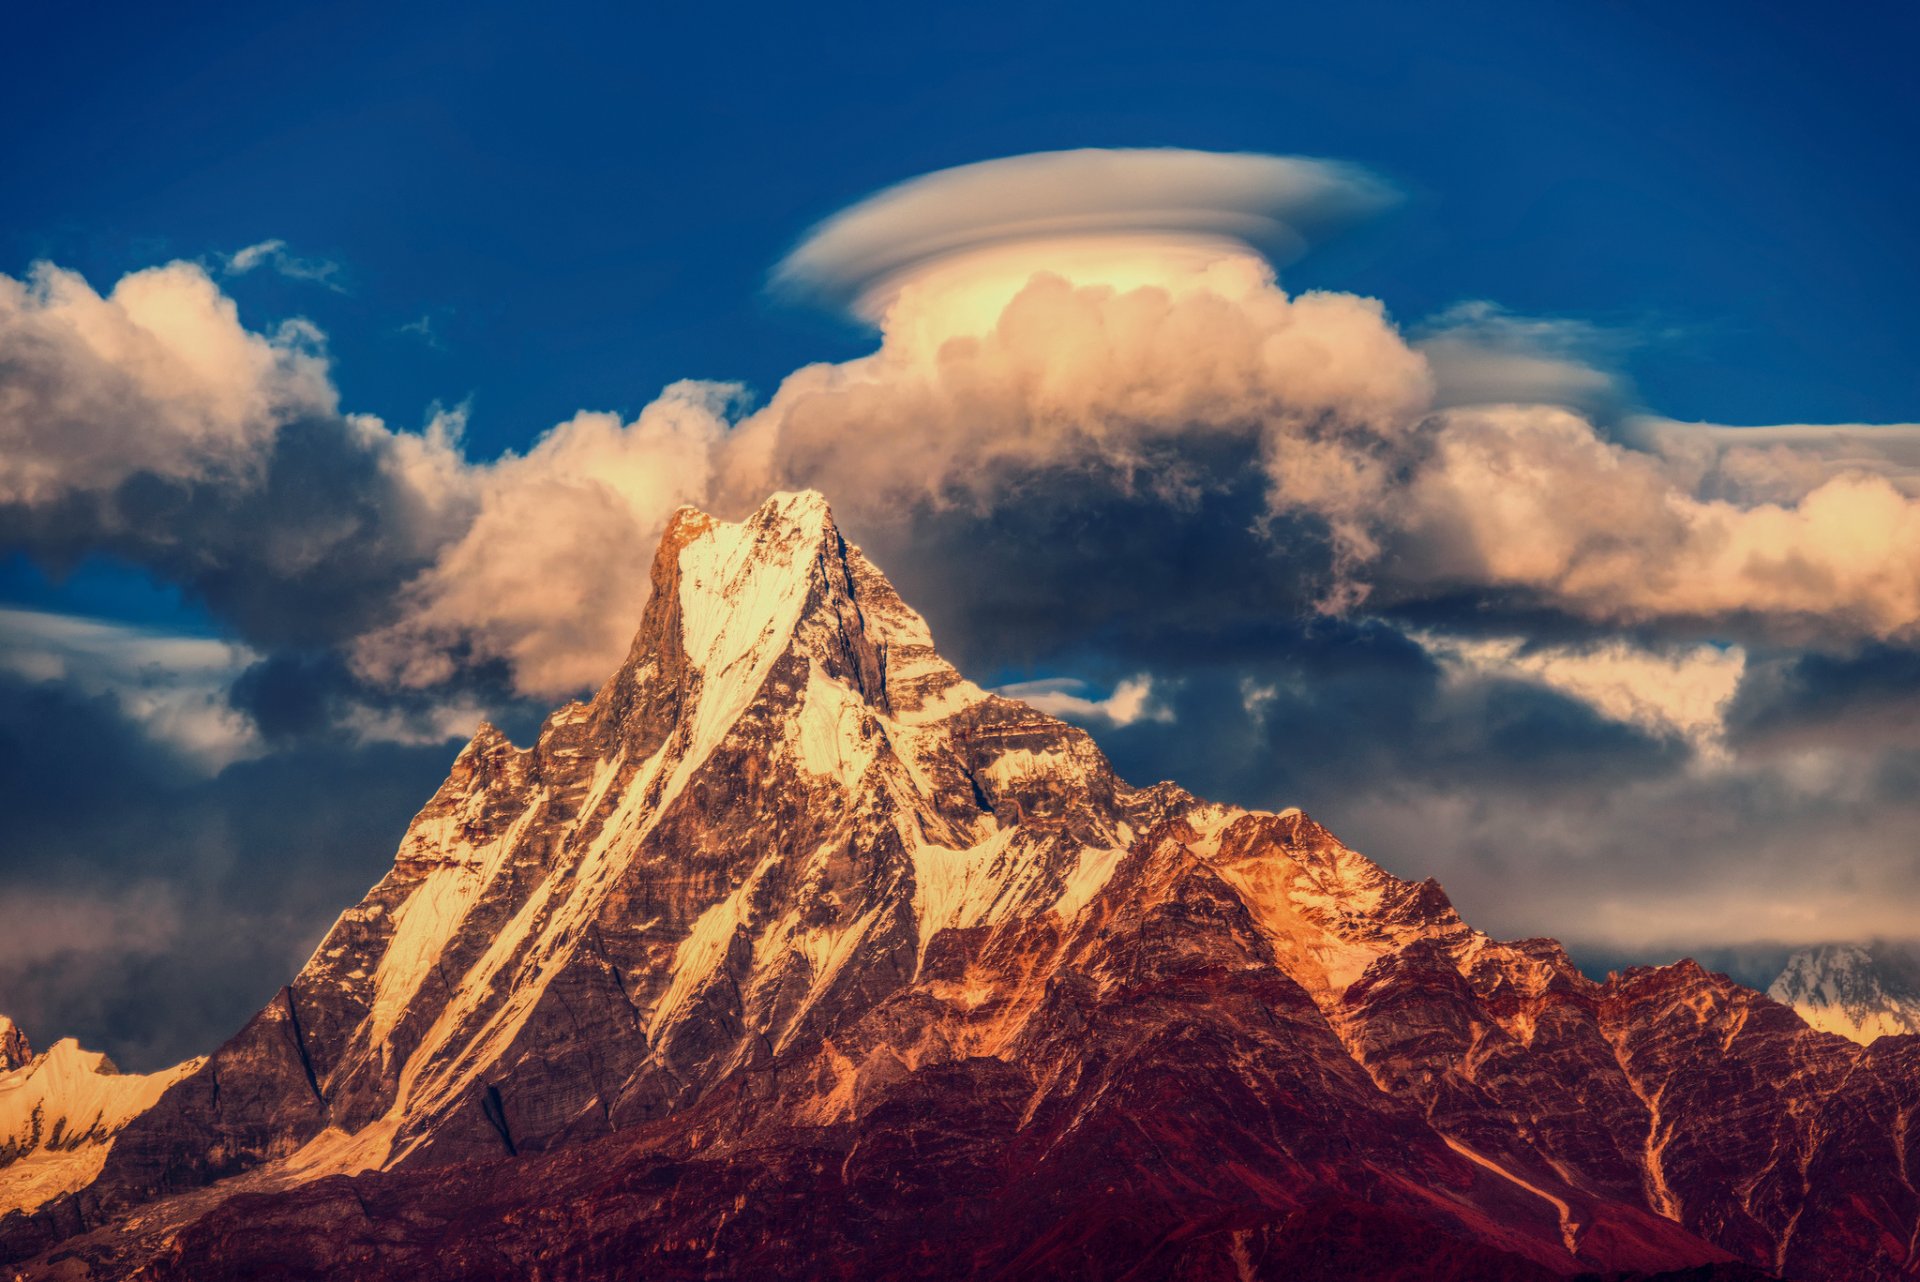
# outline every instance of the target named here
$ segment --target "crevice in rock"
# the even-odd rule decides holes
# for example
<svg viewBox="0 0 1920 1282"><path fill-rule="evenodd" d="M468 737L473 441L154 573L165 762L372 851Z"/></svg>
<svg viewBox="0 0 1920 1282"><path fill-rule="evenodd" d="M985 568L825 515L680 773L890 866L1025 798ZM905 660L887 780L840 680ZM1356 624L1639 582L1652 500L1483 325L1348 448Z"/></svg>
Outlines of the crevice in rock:
<svg viewBox="0 0 1920 1282"><path fill-rule="evenodd" d="M495 1084L487 1084L481 1102L483 1115L496 1131L510 1156L518 1156L518 1151L505 1116L501 1093Z"/></svg>

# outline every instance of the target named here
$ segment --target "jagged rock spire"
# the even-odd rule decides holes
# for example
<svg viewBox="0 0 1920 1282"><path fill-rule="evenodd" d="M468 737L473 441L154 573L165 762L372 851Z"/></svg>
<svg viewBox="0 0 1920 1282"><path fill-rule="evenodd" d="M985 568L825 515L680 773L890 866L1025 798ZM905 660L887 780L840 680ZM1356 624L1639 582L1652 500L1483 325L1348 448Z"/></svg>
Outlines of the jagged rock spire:
<svg viewBox="0 0 1920 1282"><path fill-rule="evenodd" d="M21 1067L33 1058L32 1050L24 1031L8 1016L0 1013L0 1073Z"/></svg>

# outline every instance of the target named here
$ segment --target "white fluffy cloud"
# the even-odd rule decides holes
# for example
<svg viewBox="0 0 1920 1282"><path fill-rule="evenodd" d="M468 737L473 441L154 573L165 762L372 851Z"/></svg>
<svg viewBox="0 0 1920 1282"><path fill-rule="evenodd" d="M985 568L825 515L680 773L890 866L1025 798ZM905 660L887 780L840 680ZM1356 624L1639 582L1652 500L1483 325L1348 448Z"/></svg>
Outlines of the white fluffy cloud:
<svg viewBox="0 0 1920 1282"><path fill-rule="evenodd" d="M1725 758L1726 715L1746 669L1746 654L1741 648L1705 645L1652 649L1616 639L1588 646L1530 645L1520 637L1467 638L1430 634L1418 638L1455 678L1474 680L1492 677L1532 681L1582 702L1610 720L1632 725L1657 736L1675 736L1688 742L1704 761L1715 762Z"/></svg>
<svg viewBox="0 0 1920 1282"><path fill-rule="evenodd" d="M1537 406L1503 406L1442 412L1428 421L1420 454L1405 460L1402 483L1362 497L1361 522L1393 536L1400 561L1364 570L1399 597L1445 588L1504 591L1597 623L1689 625L1710 632L1733 628L1791 642L1910 641L1920 637L1920 501L1904 493L1887 474L1846 466L1787 502L1703 496L1660 457L1612 442L1575 413Z"/></svg>
<svg viewBox="0 0 1920 1282"><path fill-rule="evenodd" d="M1074 678L1054 678L1015 683L998 687L995 693L1027 704L1047 714L1076 722L1118 727L1144 720L1166 722L1174 720L1174 711L1155 697L1152 679L1144 674L1120 680L1104 699L1091 697L1088 683Z"/></svg>
<svg viewBox="0 0 1920 1282"><path fill-rule="evenodd" d="M707 498L715 451L725 431L724 411L735 390L710 384L682 383L670 388L629 424L610 414L582 413L549 431L524 455L510 454L490 464L467 468L442 451L420 465L444 478L435 483L465 485L478 496L477 512L463 534L447 544L433 565L401 590L396 620L361 641L356 656L368 674L410 685L427 685L452 676L456 653L468 660L503 660L522 689L542 695L563 695L598 683L624 652L647 594L651 547L678 505Z"/></svg>
<svg viewBox="0 0 1920 1282"><path fill-rule="evenodd" d="M742 417L737 387L678 383L631 421L583 411L520 453L478 463L462 453L459 415L443 415L418 434L339 412L319 335L300 322L255 332L201 267L179 263L128 275L104 298L76 275L48 266L0 283L0 512L30 542L57 522L64 551L86 542L61 504L149 474L218 491L257 530L229 532L218 554L185 546L198 526L148 528L136 551L166 565L288 578L351 560L359 610L346 641L365 678L430 686L473 664L504 663L522 691L546 697L592 684L620 657L643 600L650 543L678 503L744 509L772 489L812 484L861 520L903 519L927 505L987 510L1022 501L1036 476L1191 506L1257 469L1273 512L1321 523L1336 555L1324 605L1347 610L1466 593L1557 611L1603 628L1626 625L1832 644L1920 637L1920 427L1724 429L1647 420L1604 430L1578 409L1612 385L1586 361L1596 335L1471 304L1409 342L1375 300L1335 292L1286 293L1256 246L1287 246L1385 203L1388 188L1356 170L1320 161L1170 152L1066 152L969 166L885 191L823 225L782 265L783 280L854 301L880 330L872 355L794 371L761 408ZM291 534L274 528L283 499L263 500L270 462L298 423L328 422L349 489ZM123 508L94 509L99 545L114 547ZM285 250L267 241L234 258L257 266Z"/></svg>
<svg viewBox="0 0 1920 1282"><path fill-rule="evenodd" d="M77 274L41 263L22 281L0 274L0 350L7 358L0 379L0 503L46 504L77 491L102 491L142 472L177 477L250 471L279 423L301 414L334 412L335 398L316 330L294 321L262 335L240 325L234 302L196 265L178 262L128 274L103 298Z"/></svg>

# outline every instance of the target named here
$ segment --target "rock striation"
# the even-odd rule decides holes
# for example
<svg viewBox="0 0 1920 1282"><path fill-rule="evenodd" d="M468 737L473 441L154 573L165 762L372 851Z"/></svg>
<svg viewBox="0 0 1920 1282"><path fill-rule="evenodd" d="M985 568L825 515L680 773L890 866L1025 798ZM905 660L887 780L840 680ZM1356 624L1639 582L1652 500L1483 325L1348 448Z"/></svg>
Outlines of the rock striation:
<svg viewBox="0 0 1920 1282"><path fill-rule="evenodd" d="M1789 1008L1689 963L1588 980L1551 940L1495 941L1462 921L1437 883L1392 876L1297 810L1256 814L1121 780L1086 733L970 684L939 656L923 621L837 529L819 495L783 493L737 524L683 509L664 535L632 652L592 700L558 708L524 749L484 726L407 832L390 873L340 919L303 970L228 1044L180 1068L111 1133L89 1178L40 1201L0 1168L0 1253L21 1277L462 1279L773 1276L1538 1279L1584 1275L1876 1279L1920 1274L1920 1207L1907 1157L1920 1098L1920 1040L1890 1036L1867 1047L1810 1027Z"/></svg>

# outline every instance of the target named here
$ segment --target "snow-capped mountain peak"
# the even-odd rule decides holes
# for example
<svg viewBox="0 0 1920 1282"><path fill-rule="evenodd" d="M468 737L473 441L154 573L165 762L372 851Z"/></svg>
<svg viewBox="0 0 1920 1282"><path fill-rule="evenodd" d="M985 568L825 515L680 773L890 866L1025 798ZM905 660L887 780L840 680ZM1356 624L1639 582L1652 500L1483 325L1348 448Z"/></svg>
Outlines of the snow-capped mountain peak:
<svg viewBox="0 0 1920 1282"><path fill-rule="evenodd" d="M1911 1203L1860 1194L1885 1174L1901 1045L1885 1064L1691 962L1591 981L1551 939L1500 943L1465 923L1436 883L1395 877L1294 808L1271 814L1202 802L1173 783L1130 786L1084 731L969 683L938 655L924 622L841 532L818 494L779 494L738 522L684 508L668 523L630 654L592 699L557 708L526 747L483 725L408 829L388 874L340 918L300 974L214 1055L153 1080L122 1078L67 1043L0 1078L0 1120L71 1116L50 1156L0 1162L0 1260L40 1255L52 1277L81 1257L96 1279L258 1277L285 1262L291 1232L349 1277L709 1275L722 1255L739 1277L853 1268L884 1276L1100 1276L1102 1260L1153 1260L1148 1272L1207 1280L1290 1275L1284 1244L1328 1197L1492 1252L1448 1275L1540 1278L1601 1267L1652 1271L1745 1256L1811 1279L1858 1278L1859 1242L1915 1240ZM1836 1195L1805 1195L1815 1160Z"/></svg>
<svg viewBox="0 0 1920 1282"><path fill-rule="evenodd" d="M1882 1036L1920 1032L1920 958L1913 949L1885 941L1866 943L1832 943L1795 952L1768 990L1771 998L1791 1007L1812 1026L1866 1044Z"/></svg>

